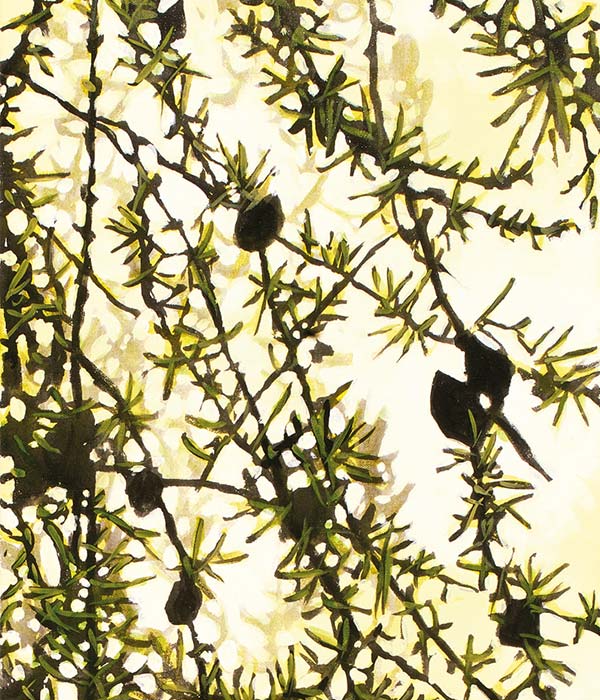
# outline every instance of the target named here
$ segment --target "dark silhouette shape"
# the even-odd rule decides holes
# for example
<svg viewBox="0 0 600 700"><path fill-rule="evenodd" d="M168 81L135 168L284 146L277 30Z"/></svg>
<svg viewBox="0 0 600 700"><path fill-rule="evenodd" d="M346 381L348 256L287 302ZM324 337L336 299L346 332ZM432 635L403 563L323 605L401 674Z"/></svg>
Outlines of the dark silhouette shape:
<svg viewBox="0 0 600 700"><path fill-rule="evenodd" d="M134 474L129 478L126 488L126 492L131 505L138 516L145 516L160 506L163 487L162 477L155 472L148 469L145 469Z"/></svg>
<svg viewBox="0 0 600 700"><path fill-rule="evenodd" d="M529 465L550 482L551 478L537 461L527 443L517 430L506 418L499 409L486 411L479 402L479 394L468 383L462 382L440 371L436 371L432 385L430 399L430 408L432 416L445 436L472 447L482 430L486 429L486 423L494 423L505 432L518 455ZM469 411L474 421L477 437L474 433Z"/></svg>
<svg viewBox="0 0 600 700"><path fill-rule="evenodd" d="M300 539L305 529L310 527L311 533L311 539L317 537L323 530L325 522L329 519L333 517L333 508L321 502L320 498L316 494L312 486L307 486L293 491L290 496L291 508L285 519L285 523L290 532L295 539Z"/></svg>
<svg viewBox="0 0 600 700"><path fill-rule="evenodd" d="M430 407L432 416L445 436L459 441L466 445L471 446L475 443L477 437L484 428L487 419L486 413L478 401L477 394L466 384L438 370L433 379L430 397ZM475 425L475 435L469 411L471 412Z"/></svg>
<svg viewBox="0 0 600 700"><path fill-rule="evenodd" d="M57 416L55 425L44 436L45 445L31 445L34 435L39 428L35 418L29 412L23 421L16 421L9 416L5 425L0 428L0 454L11 456L15 465L24 475L15 481L14 503L18 506L23 506L42 496L49 488L57 486L64 487L70 494L79 494L84 488L90 488L93 483L93 467L91 456L96 437L96 427L92 412L90 409Z"/></svg>
<svg viewBox="0 0 600 700"><path fill-rule="evenodd" d="M263 251L279 235L284 223L284 217L279 197L275 195L268 195L261 200L244 208L239 212L235 226L235 239L238 246L247 251Z"/></svg>
<svg viewBox="0 0 600 700"><path fill-rule="evenodd" d="M483 343L476 337L469 333L460 333L455 340L455 345L464 352L465 360L465 368L467 376L467 385L477 394L483 393L490 399L492 406L501 406L509 391L512 377L514 373L514 367L506 354L501 351L491 348Z"/></svg>
<svg viewBox="0 0 600 700"><path fill-rule="evenodd" d="M171 41L175 41L184 37L186 32L186 20L183 0L178 0L165 11L157 14L156 21L161 33L161 43L165 38L172 28Z"/></svg>
<svg viewBox="0 0 600 700"><path fill-rule="evenodd" d="M184 625L191 624L196 617L200 608L202 601L202 595L198 588L187 574L182 574L181 578L173 586L169 596L165 605L165 612L172 625Z"/></svg>
<svg viewBox="0 0 600 700"><path fill-rule="evenodd" d="M503 615L497 631L500 642L504 645L514 647L525 648L525 641L537 648L541 645L540 630L540 614L532 610L525 599L510 599L507 603L506 610Z"/></svg>
<svg viewBox="0 0 600 700"><path fill-rule="evenodd" d="M5 424L0 427L0 455L5 456L10 456L13 460L15 468L23 475L16 479L13 500L14 504L18 507L26 505L43 494L51 484L51 474L44 458L42 447L30 445L36 425L29 411L23 421L16 421L10 414Z"/></svg>
<svg viewBox="0 0 600 700"><path fill-rule="evenodd" d="M333 356L334 352L333 348L329 345L317 340L314 347L309 351L313 363L317 364L322 362L324 358Z"/></svg>
<svg viewBox="0 0 600 700"><path fill-rule="evenodd" d="M78 492L85 488L89 487L93 479L93 468L90 456L96 433L94 417L91 410L77 412L59 420L54 428L47 436L47 443L60 452L43 451L44 458L50 472L52 483L63 487L70 491Z"/></svg>
<svg viewBox="0 0 600 700"><path fill-rule="evenodd" d="M47 675L42 667L38 667L34 669L29 669L24 680L14 680L4 669L0 673L0 697L3 700L22 700L27 697L39 697L44 685ZM27 689L27 696L24 689Z"/></svg>

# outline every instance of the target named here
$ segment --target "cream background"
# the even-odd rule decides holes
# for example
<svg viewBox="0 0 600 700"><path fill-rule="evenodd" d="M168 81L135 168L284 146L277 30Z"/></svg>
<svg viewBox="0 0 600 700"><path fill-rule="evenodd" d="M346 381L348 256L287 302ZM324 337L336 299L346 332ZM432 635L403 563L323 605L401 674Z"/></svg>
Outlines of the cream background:
<svg viewBox="0 0 600 700"><path fill-rule="evenodd" d="M540 152L534 185L480 199L490 209L503 200L509 213L522 206L537 212L543 224L555 217L573 217L582 224L582 235L567 234L534 252L527 240L505 241L475 220L466 246L457 239L444 262L455 278L446 277L446 288L461 318L471 323L513 275L518 282L494 318L510 323L528 314L533 320L531 338L554 325L559 332L573 324L572 348L599 342L600 240L579 212L576 197L559 195L562 185L582 160L576 139L556 169L548 149ZM429 385L436 368L461 376L461 354L453 348L438 346L425 358L416 347L400 363L394 350L374 359L383 339L366 335L377 327L370 303L356 294L348 294L351 322L331 325L322 339L336 348L338 365L327 361L315 369L325 392L351 378L355 380L345 402L347 416L364 399L367 419L388 421L381 455L394 454L389 495L413 485L401 513L418 545L430 549L450 568L468 541L447 542L463 490L458 469L436 475L435 468L449 461L442 451L448 445L428 414ZM291 136L277 108L264 105L259 60L241 58L242 45L222 41L230 25L226 0L185 0L188 34L176 45L210 80L197 79L191 93L191 106L210 98L208 139L217 134L231 150L242 140L252 162L270 148L268 164L276 169L271 188L279 194L287 217L284 234L296 241L305 208L309 206L315 229L324 239L330 230L345 233L350 242L375 241L387 232L377 220L359 230L358 223L371 201L346 199L372 187L358 175L350 180L346 164L322 176L315 171L323 155L307 155L301 136ZM444 153L467 163L477 154L485 167L498 163L514 125L494 130L488 123L504 109L508 101L489 97L495 83L475 77L486 61L461 51L469 32L452 33L428 12L428 1L378 1L379 17L399 28L396 38L382 38L382 89L390 120L395 120L393 106L400 98L407 107L407 122L424 124L426 146L432 160ZM535 552L537 564L548 570L567 560L571 565L561 578L571 586L562 606L577 610L577 590L589 594L597 585L600 563L596 534L600 525L600 414L590 405L587 429L571 404L557 429L552 427L553 410L534 414L529 387L515 378L505 412L524 433L553 480L548 485L507 453L507 465L536 484L535 497L522 508L533 529L503 525L504 540L520 562ZM257 684L265 681L264 670L303 633L298 608L280 602L285 587L271 576L285 548L272 531L247 550L250 555L243 563L219 569L225 582L214 585L216 600L204 605L195 625L200 638L217 644L224 669L232 671L239 665L258 671ZM93 291L84 329L85 349L122 387L133 370L148 410L157 412L156 431L146 441L164 475L194 475L195 464L178 439L184 429L200 443L203 436L184 422L182 415L201 410L201 396L181 381L166 405L161 398L163 376L143 359L141 351L162 352L162 340L147 335L152 316L144 314L133 324ZM43 147L42 165L71 171L71 178L59 183L59 200L40 209L40 220L55 227L78 250L79 242L70 225L84 216L78 190L88 167L81 141L82 125L48 100L26 93L20 100L20 126L38 125L33 135L19 145L25 156ZM126 119L175 161L178 144L160 136L169 122L147 87L126 88L132 73L114 64L127 53L113 15L101 2L101 31L105 37L98 61L104 88L98 107L104 115ZM34 68L33 77L84 110L87 102L81 86L88 69L83 18L66 1L55 9L49 38L36 29L32 38L55 52L52 80ZM119 202L128 202L135 175L101 136L98 141L97 234L92 253L98 274L114 285L128 276L108 231L98 232ZM231 247L234 212L215 212L218 287L229 326L242 318L251 329L257 320L240 309L251 290L247 274L258 271L258 260ZM222 516L235 511L235 504L213 493L188 494L169 489L166 499L177 516L180 535L193 531L196 513L206 518L209 535L207 552L223 526ZM335 20L332 27L348 37L347 72L365 78L366 66L362 52L368 40L365 3L327 2ZM578 672L572 687L559 687L558 700L585 700L597 687L596 663L600 641L588 634L578 646L554 654ZM161 606L175 577L159 567L157 579L133 593L141 604L140 624L161 629L169 627ZM164 198L190 230L205 204L198 191L164 174ZM243 334L231 345L254 386L268 367L266 323L257 340ZM486 600L467 595L451 599L447 613L460 639L484 624ZM252 523L246 518L228 523L226 550L242 549ZM230 466L216 475L235 482L245 458L233 449L221 462ZM120 477L105 478L112 507L123 503L123 483ZM407 266L417 268L401 245L395 247L398 278ZM268 252L273 270L289 256L283 247L273 245ZM173 548L163 541L162 562L167 569L178 565ZM138 521L143 527L163 529L159 513ZM10 50L16 33L8 31L2 35L2 56ZM146 149L141 158L148 169L156 169L153 149ZM0 22L12 17L17 8L1 3ZM121 300L137 306L136 292L122 288ZM15 212L10 221L17 235L26 222ZM210 324L199 307L196 320L202 330ZM567 16L580 8L579 2L564 2ZM526 361L516 345L510 344L515 360ZM173 258L173 272L180 271L184 258ZM493 633L481 627L483 641Z"/></svg>

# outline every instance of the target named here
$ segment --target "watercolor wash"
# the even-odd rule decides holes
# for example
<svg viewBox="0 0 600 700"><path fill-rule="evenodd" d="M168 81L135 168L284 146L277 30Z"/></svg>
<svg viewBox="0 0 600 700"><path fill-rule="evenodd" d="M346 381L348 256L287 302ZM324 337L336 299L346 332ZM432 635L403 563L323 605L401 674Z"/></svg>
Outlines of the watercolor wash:
<svg viewBox="0 0 600 700"><path fill-rule="evenodd" d="M0 697L33 700L99 698L413 700L580 700L597 690L595 666L600 644L597 529L600 524L598 317L597 158L600 147L600 8L571 0L22 0L0 5L0 260L1 338L0 461Z"/></svg>

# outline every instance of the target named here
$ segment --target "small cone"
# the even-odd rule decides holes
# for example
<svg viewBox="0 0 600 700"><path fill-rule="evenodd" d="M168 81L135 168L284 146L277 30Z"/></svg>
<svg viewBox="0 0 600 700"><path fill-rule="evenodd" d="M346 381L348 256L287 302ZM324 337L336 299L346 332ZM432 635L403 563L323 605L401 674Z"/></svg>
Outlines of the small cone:
<svg viewBox="0 0 600 700"><path fill-rule="evenodd" d="M331 508L323 504L319 499L311 486L307 486L293 491L291 495L291 508L285 519L287 527L295 539L300 539L305 528L311 528L312 537L322 531L325 523L332 515Z"/></svg>
<svg viewBox="0 0 600 700"><path fill-rule="evenodd" d="M525 599L509 599L503 619L498 628L498 638L503 645L515 647L524 648L526 639L533 647L539 647L541 643L540 634L540 614L531 610L527 604Z"/></svg>
<svg viewBox="0 0 600 700"><path fill-rule="evenodd" d="M271 244L279 234L283 226L284 218L280 200L276 195L267 195L263 199L239 212L235 227L235 239L238 246L242 249L248 251L261 251Z"/></svg>
<svg viewBox="0 0 600 700"><path fill-rule="evenodd" d="M134 474L129 480L126 489L127 494L131 505L138 516L145 516L160 506L163 487L163 483L160 475L147 469L145 469Z"/></svg>
<svg viewBox="0 0 600 700"><path fill-rule="evenodd" d="M202 598L200 591L187 575L182 575L182 578L174 584L170 594L165 605L165 612L171 624L176 625L186 625L192 623L196 617L201 606Z"/></svg>

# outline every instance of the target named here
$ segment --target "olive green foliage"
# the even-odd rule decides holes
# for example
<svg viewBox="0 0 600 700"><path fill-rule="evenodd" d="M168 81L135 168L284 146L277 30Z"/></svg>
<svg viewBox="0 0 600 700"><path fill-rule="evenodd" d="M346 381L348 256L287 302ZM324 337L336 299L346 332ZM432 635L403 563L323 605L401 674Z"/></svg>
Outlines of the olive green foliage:
<svg viewBox="0 0 600 700"><path fill-rule="evenodd" d="M2 526L3 562L15 579L2 593L1 697L58 698L62 681L75 684L79 698L332 698L386 699L483 697L489 700L556 697L553 685L571 681L572 671L560 659L560 646L600 632L596 596L581 592L581 610L562 610L563 568L542 573L530 562L496 561L504 520L527 524L522 504L533 495L530 467L543 474L523 435L504 417L504 403L517 373L557 422L569 401L582 413L600 404L591 348L573 348L567 330L532 337L530 318L507 323L501 309L512 279L468 329L445 289L444 257L451 244L467 243L476 226L510 238L525 236L536 249L542 241L576 233L570 219L539 223L541 212L488 210L463 188L506 193L532 178L536 152L548 147L558 163L569 149L583 148L584 168L564 189L577 190L593 224L599 206L595 181L599 58L596 25L588 7L570 17L541 0L468 1L436 0L430 10L452 31L473 32L466 49L490 58L489 75L504 82L495 94L512 96L513 104L494 123L515 125L503 162L485 172L479 162L428 161L419 124L406 127L403 104L386 104L379 89L378 46L393 41L398 29L380 20L376 0L367 0L369 31L364 77L354 76L344 61L346 39L327 30L328 3L306 0L241 0L231 8L228 41L262 67L263 83L255 86L294 138L325 159L322 173L345 169L373 187L358 194L371 204L354 238L318 229L307 209L300 232L289 225L279 197L272 193L268 154L251 164L243 143L233 149L206 136L212 104L189 108L190 86L208 79L173 45L191 26L183 0L160 12L158 0L33 0L32 8L5 26L21 33L10 57L0 65L2 96L0 108L0 293L3 311L1 454L11 465L1 478L14 494L0 506L13 514L14 527ZM412 539L400 512L382 509L375 497L389 488L377 467L388 458L378 453L384 425L341 411L354 369L339 388L323 393L316 382L321 362L341 351L318 338L330 326L351 323L352 309L342 306L350 291L366 296L373 309L371 335L382 336L381 351L401 358L446 344L465 354L466 382L438 371L430 394L432 417L449 440L451 479L461 471L469 495L456 505L458 527L451 537L465 544L453 575ZM235 499L238 517L252 523L249 547L275 527L285 552L274 573L290 590L280 606L299 605L305 627L303 640L271 662L266 693L257 691L251 674L224 672L216 649L200 638L194 624L217 579L234 575L245 554L228 551L226 520L216 546L205 547L205 521L183 535L164 499L171 488L182 491L195 518L196 499L212 491ZM163 375L164 402L184 383L211 401L217 411L209 418L190 411L181 439L196 474L163 474L153 451L164 427L143 409L143 378L132 360L127 383L112 377L87 356L81 328L93 315L91 294L101 295L125 324L146 313L165 350L149 347L142 358ZM78 185L84 206L74 227L78 248L66 245L59 231L38 219L38 209L56 198L56 187L71 174L38 169L39 154L19 156L30 131L22 129L18 101L29 94L48 101L81 122L81 144L90 164ZM182 145L178 159L156 150L156 171L148 171L140 154L152 144L127 121L112 121L98 107L104 89L97 67L105 14L117 16L129 91L148 85L169 120L165 137ZM257 329L243 320L231 325L223 312L225 292L216 283L215 217L223 209L235 213L230 240L260 263L250 277L255 290L244 306L272 340L261 349L271 368L261 386L240 364L235 340ZM88 70L84 108L49 90L34 76L51 75L59 60L34 37L56 32L55 16L67 7L70 21L82 27ZM180 627L177 644L139 627L134 592L147 578L129 575L130 565L157 561L156 542L168 539L179 558L169 595L151 604L164 609L171 625ZM98 201L97 143L100 137L138 176L106 222L94 216ZM445 601L456 590L485 597L493 632L487 640L471 635L457 646ZM121 287L103 282L93 255L104 227L117 237L125 277ZM166 177L194 188L201 205L192 231L163 195ZM522 462L522 477L502 471L500 442L511 442ZM543 637L543 620L561 617L571 631L559 642ZM516 365L500 346L500 339L517 340L530 361ZM55 551L59 582L48 582L41 547ZM35 327L40 320L52 327L50 350L42 353ZM359 483L368 499L358 511L348 504L349 488ZM417 271L407 274L395 260L398 244L407 250ZM14 631L34 652L15 674L19 646ZM27 226L16 236L8 224L15 209L25 214ZM232 446L244 455L254 472L222 457ZM119 508L106 497L117 477L124 486ZM187 320L199 303L208 322L200 330ZM388 232L375 242L362 232L370 221ZM161 517L161 532L140 527L138 517ZM288 263L274 269L270 253L285 246ZM316 339L309 368L298 357L302 347ZM176 253L185 259L184 271L174 274L167 264ZM153 673L157 690L149 696L139 679ZM25 406L22 421L7 411L14 399ZM518 11L528 5L534 23L524 27ZM195 663L195 679L182 671L186 657ZM157 45L145 38L151 24L159 28ZM152 651L163 659L160 671L147 661ZM136 306L124 298L126 289L139 292ZM308 284L299 279L306 268L317 271ZM432 184L417 188L415 176L429 177ZM342 426L332 420L333 410L346 416ZM107 653L114 637L121 641L118 652ZM146 659L130 671L136 652ZM210 438L194 440L192 426Z"/></svg>

